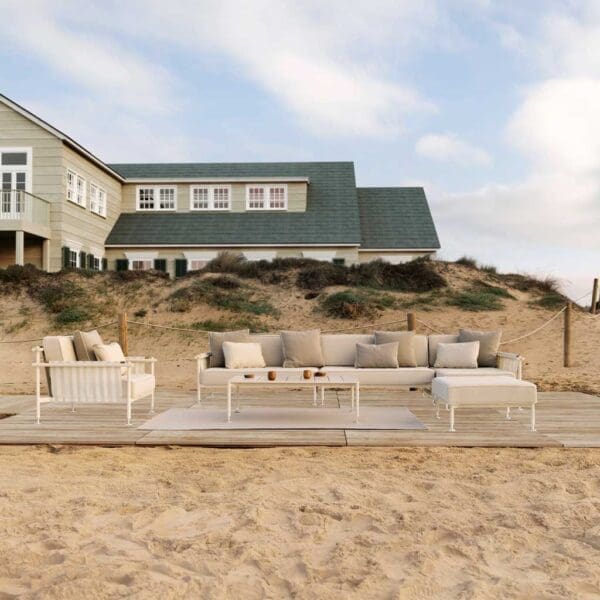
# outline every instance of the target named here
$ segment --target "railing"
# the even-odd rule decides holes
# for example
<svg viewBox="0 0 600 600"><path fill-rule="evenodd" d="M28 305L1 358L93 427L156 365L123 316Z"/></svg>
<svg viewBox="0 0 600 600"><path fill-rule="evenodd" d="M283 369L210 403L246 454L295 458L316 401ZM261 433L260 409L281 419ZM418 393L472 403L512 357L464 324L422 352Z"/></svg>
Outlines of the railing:
<svg viewBox="0 0 600 600"><path fill-rule="evenodd" d="M25 220L40 225L49 226L50 220L50 203L46 200L22 190L0 190L0 220Z"/></svg>

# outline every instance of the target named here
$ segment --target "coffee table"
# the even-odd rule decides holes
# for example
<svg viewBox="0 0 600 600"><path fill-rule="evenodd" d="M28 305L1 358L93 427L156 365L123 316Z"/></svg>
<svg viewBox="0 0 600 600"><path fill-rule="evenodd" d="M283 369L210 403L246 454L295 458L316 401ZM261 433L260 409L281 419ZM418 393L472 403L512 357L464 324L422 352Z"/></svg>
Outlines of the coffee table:
<svg viewBox="0 0 600 600"><path fill-rule="evenodd" d="M324 402L324 393L326 388L342 388L351 390L351 408L355 415L355 422L359 421L360 390L359 381L355 376L334 374L317 377L313 376L308 379L304 379L301 373L278 373L276 379L272 381L268 379L267 375L257 375L253 378L247 378L242 375L235 376L229 380L227 387L227 422L231 422L231 409L232 391L235 390L237 401L237 412L239 412L240 402L240 388L262 387L267 388L273 387L292 388L309 388L313 390L313 405L317 407L317 397L320 392L322 406Z"/></svg>

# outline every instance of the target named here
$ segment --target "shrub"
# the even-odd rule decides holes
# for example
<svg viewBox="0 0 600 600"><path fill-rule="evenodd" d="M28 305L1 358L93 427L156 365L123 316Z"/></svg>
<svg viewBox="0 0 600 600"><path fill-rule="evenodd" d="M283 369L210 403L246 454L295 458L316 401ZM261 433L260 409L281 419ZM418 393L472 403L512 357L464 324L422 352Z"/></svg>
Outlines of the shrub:
<svg viewBox="0 0 600 600"><path fill-rule="evenodd" d="M348 275L347 268L342 265L338 265L324 262L320 263L316 262L300 270L297 276L297 285L301 288L311 290L320 290L325 287L337 285L346 285L348 282Z"/></svg>
<svg viewBox="0 0 600 600"><path fill-rule="evenodd" d="M238 278L225 275L220 276L212 277L207 281L213 286L223 289L235 289L240 288L242 284Z"/></svg>
<svg viewBox="0 0 600 600"><path fill-rule="evenodd" d="M111 276L116 282L147 281L160 280L169 279L169 273L154 270L142 271L125 270L127 271L111 271Z"/></svg>
<svg viewBox="0 0 600 600"><path fill-rule="evenodd" d="M52 313L59 313L76 305L84 303L87 299L87 295L81 287L71 280L63 280L59 279L55 281L40 281L38 285L32 286L29 290L31 297L43 305L45 309Z"/></svg>
<svg viewBox="0 0 600 600"><path fill-rule="evenodd" d="M521 274L502 274L498 276L503 283L508 286L523 292L546 293L553 293L560 294L560 285L559 281L551 277L539 278L534 276Z"/></svg>
<svg viewBox="0 0 600 600"><path fill-rule="evenodd" d="M66 308L57 314L55 318L56 323L60 325L64 325L88 320L89 316L88 312L85 309L75 306Z"/></svg>
<svg viewBox="0 0 600 600"><path fill-rule="evenodd" d="M512 299L516 299L509 291L502 287L494 286L483 281L479 281L474 284L473 289L475 292L479 291L496 296L503 298Z"/></svg>
<svg viewBox="0 0 600 600"><path fill-rule="evenodd" d="M390 294L377 294L364 291L345 290L325 296L322 300L320 304L323 311L334 318L355 319L374 315L376 311L391 307L395 305L395 300Z"/></svg>
<svg viewBox="0 0 600 600"><path fill-rule="evenodd" d="M41 271L31 264L24 265L26 266L12 265L0 270L0 283L15 286L27 286L38 281L41 278L45 277L47 275L42 271ZM3 285L1 286L3 290L10 289Z"/></svg>
<svg viewBox="0 0 600 600"><path fill-rule="evenodd" d="M148 309L140 309L134 312L134 316L137 318L142 318L146 316L148 311L146 310Z"/></svg>
<svg viewBox="0 0 600 600"><path fill-rule="evenodd" d="M543 308L548 309L556 310L563 307L567 301L565 297L561 293L551 292L545 294L534 302L534 304Z"/></svg>
<svg viewBox="0 0 600 600"><path fill-rule="evenodd" d="M449 297L448 303L467 311L481 311L502 310L504 306L497 295L484 291L476 291L472 290L454 294Z"/></svg>
<svg viewBox="0 0 600 600"><path fill-rule="evenodd" d="M475 258L468 256L465 255L456 260L455 263L469 268L476 269L477 267L477 262Z"/></svg>
<svg viewBox="0 0 600 600"><path fill-rule="evenodd" d="M233 331L243 329L248 329L253 333L260 333L265 332L268 330L266 326L259 321L252 318L239 318L230 320L225 319L215 320L210 319L193 323L191 327L197 330L218 332L227 331Z"/></svg>
<svg viewBox="0 0 600 600"><path fill-rule="evenodd" d="M497 273L497 269L495 266L491 265L481 265L480 270L492 275L496 275Z"/></svg>

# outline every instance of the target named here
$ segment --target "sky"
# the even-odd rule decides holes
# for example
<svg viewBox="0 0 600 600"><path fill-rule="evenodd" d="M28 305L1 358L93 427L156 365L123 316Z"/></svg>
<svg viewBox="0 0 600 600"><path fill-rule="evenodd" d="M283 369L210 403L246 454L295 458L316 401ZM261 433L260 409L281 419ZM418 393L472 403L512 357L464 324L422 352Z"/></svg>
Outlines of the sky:
<svg viewBox="0 0 600 600"><path fill-rule="evenodd" d="M318 161L354 160L358 186L424 185L442 244L440 257L453 260L465 254L504 270L559 278L565 291L575 300L590 290L593 277L600 275L600 0L418 0L168 0L75 1L55 0L0 0L4 12L0 24L0 91L58 127L107 162Z"/></svg>

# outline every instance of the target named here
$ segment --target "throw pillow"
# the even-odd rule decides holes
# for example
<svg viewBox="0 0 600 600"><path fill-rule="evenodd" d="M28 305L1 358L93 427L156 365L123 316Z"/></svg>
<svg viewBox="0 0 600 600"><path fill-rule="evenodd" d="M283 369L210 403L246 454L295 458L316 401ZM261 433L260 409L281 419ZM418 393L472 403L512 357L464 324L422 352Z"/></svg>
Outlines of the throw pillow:
<svg viewBox="0 0 600 600"><path fill-rule="evenodd" d="M440 343L437 347L437 354L434 368L471 368L475 369L479 366L477 360L479 352L479 341L463 343Z"/></svg>
<svg viewBox="0 0 600 600"><path fill-rule="evenodd" d="M497 354L499 349L502 331L481 331L465 329L460 329L459 334L459 342L466 342L479 341L480 343L478 362L479 367L496 367L497 359Z"/></svg>
<svg viewBox="0 0 600 600"><path fill-rule="evenodd" d="M225 368L230 369L263 368L266 366L260 343L240 343L225 341L222 346L225 362Z"/></svg>
<svg viewBox="0 0 600 600"><path fill-rule="evenodd" d="M355 367L360 368L398 368L398 342L392 342L381 344L356 344L356 354Z"/></svg>
<svg viewBox="0 0 600 600"><path fill-rule="evenodd" d="M284 361L283 366L287 368L302 367L322 367L324 363L323 359L320 336L320 330L299 331L280 331L282 341L284 357Z"/></svg>
<svg viewBox="0 0 600 600"><path fill-rule="evenodd" d="M375 331L375 344L385 344L394 342L398 342L398 367L417 367L417 363L415 350L414 331L399 331L395 332Z"/></svg>
<svg viewBox="0 0 600 600"><path fill-rule="evenodd" d="M226 366L222 347L225 341L240 342L244 342L248 340L249 334L249 329L244 330L227 332L209 332L209 350L211 354L209 361L209 368L222 367Z"/></svg>
<svg viewBox="0 0 600 600"><path fill-rule="evenodd" d="M93 347L97 345L103 345L103 341L97 330L87 332L77 331L73 334L73 339L76 355L78 361L93 361L97 360L94 352Z"/></svg>
<svg viewBox="0 0 600 600"><path fill-rule="evenodd" d="M125 362L126 358L123 353L120 344L116 342L113 342L109 344L101 344L93 346L93 350L98 361L113 362Z"/></svg>

